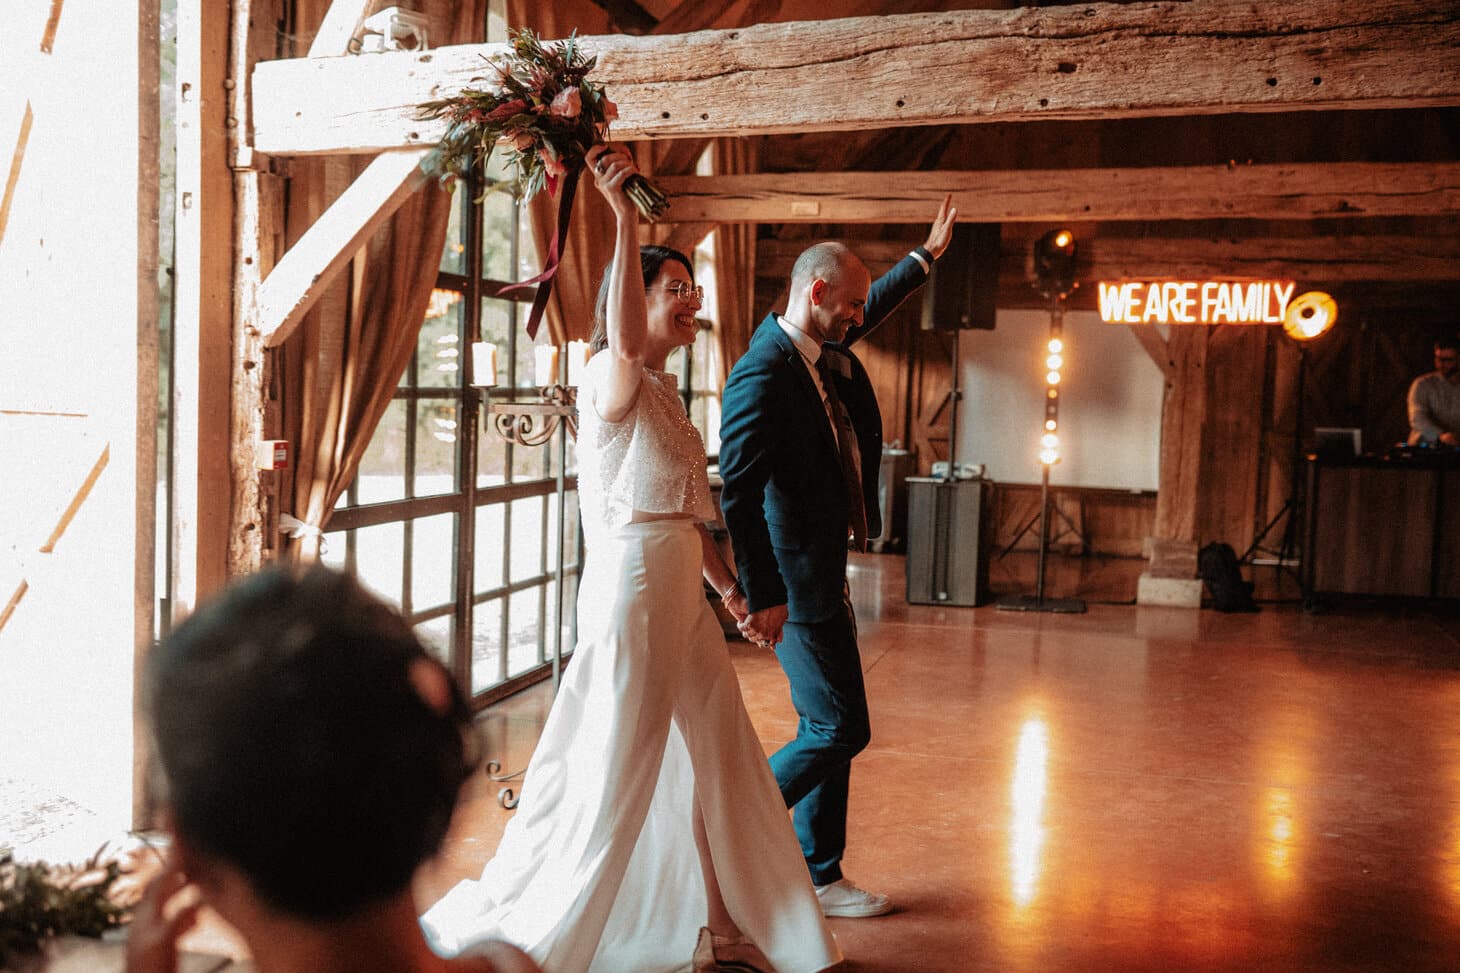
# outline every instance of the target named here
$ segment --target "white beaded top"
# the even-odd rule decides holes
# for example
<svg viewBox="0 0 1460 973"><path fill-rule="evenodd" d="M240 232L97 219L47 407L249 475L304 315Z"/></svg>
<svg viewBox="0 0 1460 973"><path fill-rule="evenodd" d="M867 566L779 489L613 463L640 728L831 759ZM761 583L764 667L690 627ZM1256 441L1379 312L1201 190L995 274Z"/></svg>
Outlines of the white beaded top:
<svg viewBox="0 0 1460 973"><path fill-rule="evenodd" d="M651 514L685 513L705 523L718 519L710 495L703 441L685 412L673 375L645 367L638 396L627 415L616 423L602 419L594 404L594 392L606 379L610 355L597 353L587 364L579 390L578 483L585 530L591 536L597 527L617 528L631 522L636 511Z"/></svg>

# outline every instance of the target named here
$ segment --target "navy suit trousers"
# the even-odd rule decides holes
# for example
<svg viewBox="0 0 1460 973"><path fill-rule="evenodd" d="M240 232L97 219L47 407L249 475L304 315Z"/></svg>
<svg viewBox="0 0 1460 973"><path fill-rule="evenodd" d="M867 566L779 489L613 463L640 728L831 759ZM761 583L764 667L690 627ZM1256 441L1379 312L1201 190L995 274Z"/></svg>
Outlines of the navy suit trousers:
<svg viewBox="0 0 1460 973"><path fill-rule="evenodd" d="M799 716L797 736L770 757L771 767L788 807L793 808L794 826L814 884L823 886L842 878L841 864L846 842L846 821L851 759L869 744L870 725L854 619L849 602L844 611L825 621L813 623L787 622L776 652L789 681L792 702Z"/></svg>

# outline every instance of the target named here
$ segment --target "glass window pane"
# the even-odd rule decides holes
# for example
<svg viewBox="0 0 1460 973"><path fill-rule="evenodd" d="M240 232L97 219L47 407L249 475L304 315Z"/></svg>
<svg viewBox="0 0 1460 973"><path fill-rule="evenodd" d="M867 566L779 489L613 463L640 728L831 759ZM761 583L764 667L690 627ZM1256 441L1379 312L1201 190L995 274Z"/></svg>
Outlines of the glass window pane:
<svg viewBox="0 0 1460 973"><path fill-rule="evenodd" d="M544 539L547 535L545 519L547 507L544 497L531 497L514 501L510 505L510 525L511 547L509 574L509 581L516 582L539 576L544 573L546 565Z"/></svg>
<svg viewBox="0 0 1460 973"><path fill-rule="evenodd" d="M404 522L393 522L355 530L355 574L363 585L397 608L402 604L403 584Z"/></svg>
<svg viewBox="0 0 1460 973"><path fill-rule="evenodd" d="M526 340L525 331L521 336L516 345L515 361L517 386L524 388L539 388L536 378L536 356L535 350L538 346L551 344L545 324L538 334L538 341L534 343Z"/></svg>
<svg viewBox="0 0 1460 973"><path fill-rule="evenodd" d="M458 180L452 190L453 196L450 215L439 269L444 272L458 274L466 274L465 235L466 216L470 211L470 192L465 183Z"/></svg>
<svg viewBox="0 0 1460 973"><path fill-rule="evenodd" d="M519 375L512 353L512 341L516 326L516 304L512 301L490 298L485 298L481 300L479 329L483 340L494 343L497 347L498 372L497 377L498 386L505 391L514 388L518 381Z"/></svg>
<svg viewBox="0 0 1460 973"><path fill-rule="evenodd" d="M473 694L480 693L502 681L506 675L504 663L502 621L503 600L494 599L474 606L473 621L471 679Z"/></svg>
<svg viewBox="0 0 1460 973"><path fill-rule="evenodd" d="M477 594L503 586L504 581L504 504L491 504L477 507L474 581Z"/></svg>
<svg viewBox="0 0 1460 973"><path fill-rule="evenodd" d="M541 664L545 657L541 650L543 631L543 598L546 588L539 586L511 595L509 603L510 618L508 640L508 676L516 675Z"/></svg>
<svg viewBox="0 0 1460 973"><path fill-rule="evenodd" d="M477 484L479 488L501 484L505 482L507 444L504 438L497 433L494 418L483 413L484 417L478 436L477 451Z"/></svg>
<svg viewBox="0 0 1460 973"><path fill-rule="evenodd" d="M411 559L411 590L413 611L420 612L454 603L454 531L457 515L452 512L435 516L418 518L412 520Z"/></svg>
<svg viewBox="0 0 1460 973"><path fill-rule="evenodd" d="M417 422L415 450L414 496L425 496L450 493L456 490L456 466L458 429L457 420L459 413L457 401L427 400L417 403Z"/></svg>
<svg viewBox="0 0 1460 973"><path fill-rule="evenodd" d="M498 345L499 360L505 364L506 349L514 327L516 303L512 301L498 298L483 298L481 302L481 327L484 340L493 342ZM499 374L499 379L503 384L507 384L507 377Z"/></svg>
<svg viewBox="0 0 1460 973"><path fill-rule="evenodd" d="M569 566L574 562L577 546L578 518L576 493L567 493L564 504L565 516L562 526L563 538L562 549L562 561ZM546 497L549 519L546 534L550 547L547 553L547 564L550 571L555 570L558 563L559 553L557 546L559 526L557 520L558 501L555 494Z"/></svg>
<svg viewBox="0 0 1460 973"><path fill-rule="evenodd" d="M513 280L511 243L513 225L516 219L516 201L510 194L501 192L489 193L483 201L484 219L482 275L486 278L501 281Z"/></svg>
<svg viewBox="0 0 1460 973"><path fill-rule="evenodd" d="M530 206L518 206L518 235L521 242L518 249L518 279L528 279L538 273L536 250L533 240L533 230L530 215Z"/></svg>
<svg viewBox="0 0 1460 973"><path fill-rule="evenodd" d="M712 395L698 396L695 402L696 413L694 420L697 427L701 429L708 455L718 456L720 448L720 426L721 402L718 396Z"/></svg>
<svg viewBox="0 0 1460 973"><path fill-rule="evenodd" d="M579 495L575 490L567 494L565 500L567 507L567 531L564 549L564 560L566 565L575 571L579 568L579 549L581 545L581 517L579 501Z"/></svg>
<svg viewBox="0 0 1460 973"><path fill-rule="evenodd" d="M341 571L347 571L349 531L333 531L324 533L321 539L320 558L320 563L328 567Z"/></svg>
<svg viewBox="0 0 1460 973"><path fill-rule="evenodd" d="M433 304L424 320L417 338L416 371L416 386L426 388L452 387L460 384L461 356L460 335L463 306L458 292L438 289L434 293Z"/></svg>
<svg viewBox="0 0 1460 973"><path fill-rule="evenodd" d="M555 437L546 444L536 447L515 447L512 451L512 481L517 482L551 477L553 468L552 461L557 452L557 442Z"/></svg>
<svg viewBox="0 0 1460 973"><path fill-rule="evenodd" d="M513 187L515 179L515 168L509 167L507 160L509 154L505 152L494 151L489 159L485 174L488 181L495 184L502 184L499 189L494 187L493 191L508 194L513 193Z"/></svg>
<svg viewBox="0 0 1460 973"><path fill-rule="evenodd" d="M389 404L361 460L356 477L357 503L365 504L403 499L406 495L405 479L406 429L406 402L396 399Z"/></svg>
<svg viewBox="0 0 1460 973"><path fill-rule="evenodd" d="M414 629L416 635L433 655L446 666L450 667L450 647L452 643L452 632L453 618L448 615L417 624Z"/></svg>

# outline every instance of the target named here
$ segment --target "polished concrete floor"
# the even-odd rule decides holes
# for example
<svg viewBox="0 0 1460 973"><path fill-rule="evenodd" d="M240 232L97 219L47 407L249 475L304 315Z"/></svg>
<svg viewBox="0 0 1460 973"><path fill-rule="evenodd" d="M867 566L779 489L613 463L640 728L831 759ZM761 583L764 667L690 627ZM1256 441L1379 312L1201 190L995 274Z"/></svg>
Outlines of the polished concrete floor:
<svg viewBox="0 0 1460 973"><path fill-rule="evenodd" d="M1259 591L1277 597L1252 616L1131 605L1139 563L1055 558L1047 573L1046 596L1089 598L1087 613L1066 615L907 605L901 557L859 556L850 571L873 721L873 741L855 763L846 871L855 881L893 896L898 910L883 919L831 920L854 971L1355 970L1460 970L1460 622L1452 608L1378 603L1330 604L1323 614L1306 614L1285 595L1283 578L1259 579ZM488 859L509 813L496 804L499 785L481 777L464 802L443 858L422 877L418 892L428 902ZM785 680L773 656L738 642L731 647L749 711L768 751L795 733ZM520 767L528 757L550 696L535 689L483 714L490 746L507 767ZM993 571L994 590L1033 592L1032 558L1013 554Z"/></svg>

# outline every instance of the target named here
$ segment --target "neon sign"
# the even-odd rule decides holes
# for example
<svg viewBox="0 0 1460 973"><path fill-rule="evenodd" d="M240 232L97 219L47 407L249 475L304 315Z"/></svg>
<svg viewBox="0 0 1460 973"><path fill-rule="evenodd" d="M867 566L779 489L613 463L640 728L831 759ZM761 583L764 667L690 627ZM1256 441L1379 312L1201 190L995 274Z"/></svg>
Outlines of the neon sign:
<svg viewBox="0 0 1460 973"><path fill-rule="evenodd" d="M1162 281L1098 282L1100 318L1106 323L1129 324L1282 324L1296 285L1290 281Z"/></svg>

